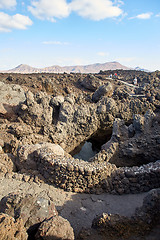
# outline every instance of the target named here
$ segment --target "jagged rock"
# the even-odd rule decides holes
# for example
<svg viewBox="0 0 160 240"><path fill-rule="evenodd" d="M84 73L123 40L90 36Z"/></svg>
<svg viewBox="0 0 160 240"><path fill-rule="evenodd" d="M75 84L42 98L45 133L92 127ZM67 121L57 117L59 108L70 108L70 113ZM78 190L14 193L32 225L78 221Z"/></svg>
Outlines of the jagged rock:
<svg viewBox="0 0 160 240"><path fill-rule="evenodd" d="M32 231L43 221L53 216L56 216L57 214L54 203L40 196L22 193L11 193L1 199L0 204L0 212L7 214L10 216L14 217L15 219L22 218L23 220L24 225L27 230Z"/></svg>
<svg viewBox="0 0 160 240"><path fill-rule="evenodd" d="M153 225L160 221L160 189L154 189L150 191L145 198L144 198L142 207L136 209L135 214L135 218L141 219L143 221L148 222L148 223Z"/></svg>
<svg viewBox="0 0 160 240"><path fill-rule="evenodd" d="M112 97L111 96L113 92L113 87L111 83L109 83L104 85L103 85L98 88L92 96L93 103L94 102L98 102L100 98L104 96L108 97Z"/></svg>
<svg viewBox="0 0 160 240"><path fill-rule="evenodd" d="M136 114L138 115L134 115L133 123L134 129L136 132L142 132L144 129L144 117L140 115Z"/></svg>
<svg viewBox="0 0 160 240"><path fill-rule="evenodd" d="M50 105L54 107L60 107L61 105L64 101L64 96L59 95L54 97L53 97L50 102Z"/></svg>
<svg viewBox="0 0 160 240"><path fill-rule="evenodd" d="M156 99L160 101L160 93L157 93L156 95Z"/></svg>
<svg viewBox="0 0 160 240"><path fill-rule="evenodd" d="M93 75L89 74L88 74L86 78L81 82L81 85L87 89L88 89L92 91L94 91L100 87L101 83L101 81Z"/></svg>
<svg viewBox="0 0 160 240"><path fill-rule="evenodd" d="M37 239L35 240L41 240L39 239L46 240L52 240L56 239L67 240L74 240L74 233L72 228L69 222L65 219L60 216L56 216L44 221L40 226L38 230L35 238Z"/></svg>
<svg viewBox="0 0 160 240"><path fill-rule="evenodd" d="M26 240L28 239L28 235L25 228L23 224L23 222L21 218L16 219L16 221L13 217L6 215L8 214L2 214L1 212L0 217L0 239L7 240Z"/></svg>
<svg viewBox="0 0 160 240"><path fill-rule="evenodd" d="M63 122L68 123L72 121L74 112L74 108L72 106L69 102L66 101L63 103L62 104L59 111L59 119L57 119L61 122Z"/></svg>
<svg viewBox="0 0 160 240"><path fill-rule="evenodd" d="M1 154L0 152L0 172L1 172L5 174L7 173L11 173L16 170L16 168L14 162L15 160L13 155L11 154L7 154L2 152Z"/></svg>
<svg viewBox="0 0 160 240"><path fill-rule="evenodd" d="M34 95L32 92L28 91L27 93L26 91L26 98L25 107L22 103L19 113L20 117L22 118L24 122L31 125L40 126L47 126L52 124L52 122L53 108L49 105L50 101L50 96L42 92L40 92Z"/></svg>
<svg viewBox="0 0 160 240"><path fill-rule="evenodd" d="M0 113L2 114L8 118L12 118L15 114L15 110L16 110L18 105L26 100L25 93L23 89L18 85L14 84L6 84L2 82L0 82Z"/></svg>
<svg viewBox="0 0 160 240"><path fill-rule="evenodd" d="M150 110L145 113L144 116L138 114L134 115L133 120L133 124L126 126L123 120L119 119L115 119L113 125L112 136L110 140L105 144L101 148L105 150L106 157L105 160L109 158L108 151L111 153L109 161L115 164L120 167L125 166L142 165L150 162L151 161L156 162L154 161L159 160L160 149L157 145L157 141L159 138L157 134L160 129L158 122L154 124L155 114ZM114 146L115 151L111 151L111 147L115 144L115 148Z"/></svg>
<svg viewBox="0 0 160 240"><path fill-rule="evenodd" d="M0 139L0 146L3 147L4 147L4 140L2 139Z"/></svg>
<svg viewBox="0 0 160 240"><path fill-rule="evenodd" d="M19 124L21 123L14 123L10 125L9 129L10 133L11 133L15 136L19 138L22 137L26 136L27 135L31 135L33 132L32 128L30 128L32 127L28 125L23 123Z"/></svg>
<svg viewBox="0 0 160 240"><path fill-rule="evenodd" d="M44 87L46 91L51 93L54 92L54 88L55 88L54 82L50 79L44 79L46 80L42 82L42 86Z"/></svg>

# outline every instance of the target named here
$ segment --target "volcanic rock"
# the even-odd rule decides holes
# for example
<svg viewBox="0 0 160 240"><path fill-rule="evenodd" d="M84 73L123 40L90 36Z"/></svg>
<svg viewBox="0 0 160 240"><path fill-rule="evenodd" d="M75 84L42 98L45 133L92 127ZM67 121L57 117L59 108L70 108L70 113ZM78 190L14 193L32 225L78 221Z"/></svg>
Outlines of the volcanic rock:
<svg viewBox="0 0 160 240"><path fill-rule="evenodd" d="M37 166L35 158L36 154L36 151L39 150L46 151L47 153L51 153L50 152L56 155L57 156L64 156L64 151L59 145L51 143L47 143L43 142L43 143L28 145L23 145L19 147L18 152L18 161L17 163L20 169L24 169L22 168L37 170Z"/></svg>
<svg viewBox="0 0 160 240"><path fill-rule="evenodd" d="M149 239L144 237L152 230L152 228L156 226L155 225L159 223L160 219L160 190L158 189L159 190L154 189L153 191L152 189L144 199L142 207L136 209L135 213L131 218L127 217L116 214L103 213L102 215L95 218L92 222L92 228L90 229L82 229L77 239L81 240L102 239L112 239L116 240L121 239ZM157 239L159 238L154 238Z"/></svg>
<svg viewBox="0 0 160 240"><path fill-rule="evenodd" d="M100 86L95 92L92 96L93 103L94 102L98 102L99 100L102 96L111 97L111 96L113 92L113 87L111 83L107 83L107 84Z"/></svg>
<svg viewBox="0 0 160 240"><path fill-rule="evenodd" d="M40 92L34 95L32 92L28 91L26 94L26 99L25 104L21 105L21 108L19 114L25 123L32 125L34 124L36 126L43 126L50 125L52 124L52 120L53 108L49 105L50 101L50 97L46 94L44 92Z"/></svg>
<svg viewBox="0 0 160 240"><path fill-rule="evenodd" d="M28 235L25 228L23 224L23 222L21 218L16 219L16 220L12 217L7 215L7 214L0 213L0 239L7 240L26 240L28 239Z"/></svg>
<svg viewBox="0 0 160 240"><path fill-rule="evenodd" d="M11 172L16 171L15 160L14 156L12 154L0 153L0 172L4 174L9 173L13 173Z"/></svg>
<svg viewBox="0 0 160 240"><path fill-rule="evenodd" d="M0 114L4 115L8 118L12 118L14 114L15 116L15 111L18 105L26 100L25 93L23 89L18 85L14 84L6 84L2 82L0 82Z"/></svg>
<svg viewBox="0 0 160 240"><path fill-rule="evenodd" d="M93 75L92 74L88 74L86 78L81 82L81 85L85 88L89 90L94 91L100 87L101 83L101 81Z"/></svg>
<svg viewBox="0 0 160 240"><path fill-rule="evenodd" d="M24 225L27 230L32 231L39 226L40 223L46 219L47 219L58 214L55 208L54 203L50 201L39 196L29 194L21 193L22 194L16 193L11 193L1 199L0 204L0 212L7 214L12 217L16 219L22 218L23 220Z"/></svg>
<svg viewBox="0 0 160 240"><path fill-rule="evenodd" d="M72 228L69 222L65 219L60 216L56 216L44 221L40 226L38 230L35 238L37 239L35 240L41 240L39 239L46 240L54 240L58 239L65 240L74 240L74 233Z"/></svg>

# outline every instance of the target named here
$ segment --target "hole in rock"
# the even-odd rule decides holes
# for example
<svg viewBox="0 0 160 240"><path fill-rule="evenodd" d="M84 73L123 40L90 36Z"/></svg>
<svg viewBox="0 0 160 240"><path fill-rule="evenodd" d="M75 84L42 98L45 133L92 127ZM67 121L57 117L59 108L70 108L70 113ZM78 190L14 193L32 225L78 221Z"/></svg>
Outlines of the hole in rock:
<svg viewBox="0 0 160 240"><path fill-rule="evenodd" d="M93 157L101 150L101 146L106 143L106 142L110 140L112 133L112 129L105 131L104 130L100 130L98 131L94 134L86 141L83 142L78 146L71 152L69 153L75 158L82 159L86 161L90 161L88 160Z"/></svg>
<svg viewBox="0 0 160 240"><path fill-rule="evenodd" d="M112 164L114 164L118 167L130 167L137 166L139 167L145 164L147 164L151 162L154 162L158 160L158 158L154 157L147 155L149 156L145 156L144 154L138 154L133 157L134 156L125 156L121 157L117 155L116 155L112 158L111 158L109 162Z"/></svg>

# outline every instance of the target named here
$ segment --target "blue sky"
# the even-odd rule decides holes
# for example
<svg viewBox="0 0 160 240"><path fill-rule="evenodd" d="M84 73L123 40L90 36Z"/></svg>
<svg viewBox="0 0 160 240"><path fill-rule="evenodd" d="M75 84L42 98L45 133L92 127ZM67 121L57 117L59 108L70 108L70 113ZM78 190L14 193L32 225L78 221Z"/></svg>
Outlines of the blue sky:
<svg viewBox="0 0 160 240"><path fill-rule="evenodd" d="M27 64L36 67L45 67L55 65L65 66L68 65L79 65L97 63L102 63L112 61L117 61L127 66L132 67L139 66L151 70L160 70L160 0L67 0L28 0L24 1L14 0L0 0L0 69L3 70L12 68L20 64Z"/></svg>

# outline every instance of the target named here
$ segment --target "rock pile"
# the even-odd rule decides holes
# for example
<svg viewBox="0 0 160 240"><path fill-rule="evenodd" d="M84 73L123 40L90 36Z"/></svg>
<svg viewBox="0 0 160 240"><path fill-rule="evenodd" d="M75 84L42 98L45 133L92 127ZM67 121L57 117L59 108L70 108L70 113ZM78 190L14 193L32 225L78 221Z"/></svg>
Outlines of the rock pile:
<svg viewBox="0 0 160 240"><path fill-rule="evenodd" d="M27 236L33 237L36 233L35 239L44 239L48 238L53 239L59 238L60 239L67 239L74 240L74 234L69 222L65 219L59 216L54 204L54 203L45 199L40 196L33 196L29 194L11 193L1 199L0 204L0 210L1 214L0 217L2 220L0 227L0 235L7 237L3 239L7 239L23 239L27 239ZM6 224L8 228L4 229ZM7 236L4 235L7 234Z"/></svg>

